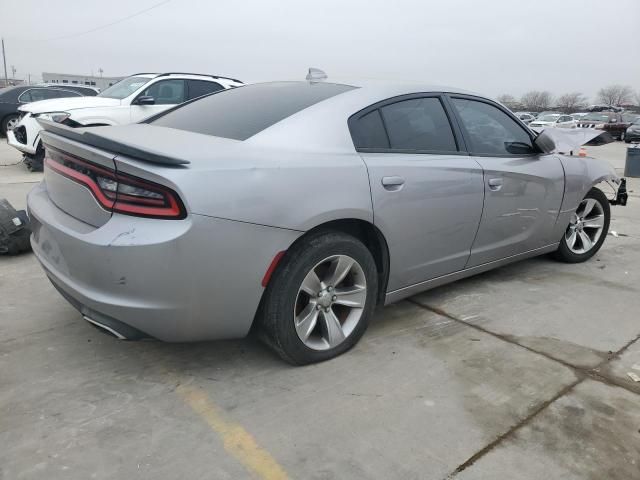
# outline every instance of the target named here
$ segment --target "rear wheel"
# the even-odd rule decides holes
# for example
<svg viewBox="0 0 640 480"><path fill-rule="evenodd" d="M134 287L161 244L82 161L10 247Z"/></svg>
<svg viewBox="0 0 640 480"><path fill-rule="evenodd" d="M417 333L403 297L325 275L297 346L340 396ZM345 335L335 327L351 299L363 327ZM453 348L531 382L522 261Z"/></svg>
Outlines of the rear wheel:
<svg viewBox="0 0 640 480"><path fill-rule="evenodd" d="M377 273L374 260L369 250L357 238L338 232L325 232L312 235L292 247L282 261L268 285L261 309L261 323L262 337L282 358L291 363L300 365L327 360L343 353L356 344L363 334L373 313L377 296Z"/></svg>
<svg viewBox="0 0 640 480"><path fill-rule="evenodd" d="M610 207L607 199L603 192L596 188L592 188L587 194L576 210L555 254L556 258L567 263L577 263L585 261L592 257L601 248L608 232L610 221Z"/></svg>

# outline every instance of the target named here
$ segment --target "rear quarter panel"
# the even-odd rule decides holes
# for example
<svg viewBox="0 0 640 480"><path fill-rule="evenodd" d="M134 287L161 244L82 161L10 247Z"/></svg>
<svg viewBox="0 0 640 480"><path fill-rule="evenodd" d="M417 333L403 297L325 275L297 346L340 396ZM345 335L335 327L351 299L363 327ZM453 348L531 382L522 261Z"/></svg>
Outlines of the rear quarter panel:
<svg viewBox="0 0 640 480"><path fill-rule="evenodd" d="M361 219L373 223L373 215L367 170L361 158L355 152L298 152L275 149L238 149L221 147L215 151L215 160L193 162L186 168L169 168L152 165L121 156L116 157L117 169L135 175L139 175L167 184L178 191L191 213L300 231L306 231L320 224L333 220L345 218Z"/></svg>

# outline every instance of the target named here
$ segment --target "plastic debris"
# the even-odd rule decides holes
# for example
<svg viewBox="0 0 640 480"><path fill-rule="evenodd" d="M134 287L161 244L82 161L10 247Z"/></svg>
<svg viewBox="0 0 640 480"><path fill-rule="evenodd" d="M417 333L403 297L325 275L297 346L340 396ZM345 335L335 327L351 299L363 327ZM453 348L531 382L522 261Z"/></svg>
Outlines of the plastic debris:
<svg viewBox="0 0 640 480"><path fill-rule="evenodd" d="M619 237L618 233L617 232L612 230L613 231L608 232L611 233L609 234L617 238Z"/></svg>
<svg viewBox="0 0 640 480"><path fill-rule="evenodd" d="M633 372L627 372L627 376L632 380L637 383L640 382L640 375L637 374Z"/></svg>

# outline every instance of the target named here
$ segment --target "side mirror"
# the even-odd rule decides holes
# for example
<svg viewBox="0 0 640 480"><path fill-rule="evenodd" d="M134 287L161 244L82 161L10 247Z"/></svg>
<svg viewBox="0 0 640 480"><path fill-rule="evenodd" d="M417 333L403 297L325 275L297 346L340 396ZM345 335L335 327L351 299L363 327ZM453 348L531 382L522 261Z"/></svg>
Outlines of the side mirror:
<svg viewBox="0 0 640 480"><path fill-rule="evenodd" d="M155 101L154 97L150 96L140 96L142 97L138 97L134 104L141 105L154 105Z"/></svg>
<svg viewBox="0 0 640 480"><path fill-rule="evenodd" d="M535 138L534 143L539 150L544 153L551 153L555 150L556 146L554 141L550 135L548 134L546 130L544 130Z"/></svg>
<svg viewBox="0 0 640 480"><path fill-rule="evenodd" d="M512 154L521 155L526 155L536 153L532 148L530 144L516 141L517 142L505 142L505 147L507 151Z"/></svg>

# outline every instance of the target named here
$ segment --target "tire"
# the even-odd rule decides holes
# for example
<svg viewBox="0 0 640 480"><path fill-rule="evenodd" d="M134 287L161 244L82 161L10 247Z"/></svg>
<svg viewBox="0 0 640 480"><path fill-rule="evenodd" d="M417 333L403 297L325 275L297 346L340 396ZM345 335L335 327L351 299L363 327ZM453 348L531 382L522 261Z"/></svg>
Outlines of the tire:
<svg viewBox="0 0 640 480"><path fill-rule="evenodd" d="M43 171L44 154L45 154L44 148L38 148L34 155L25 155L25 163L28 169L32 172L39 172Z"/></svg>
<svg viewBox="0 0 640 480"><path fill-rule="evenodd" d="M576 210L575 217L568 226L566 231L563 235L559 246L554 255L556 259L568 263L578 263L586 261L598 252L605 240L608 233L610 222L610 206L607 198L603 192L596 188L592 188L587 194ZM590 243L585 239L585 235L589 238ZM590 209L587 205L593 205ZM601 224L601 228L596 227Z"/></svg>
<svg viewBox="0 0 640 480"><path fill-rule="evenodd" d="M19 115L17 114L9 114L3 118L1 123L0 126L0 131L6 136L8 130L12 128L12 124L17 120L19 120Z"/></svg>
<svg viewBox="0 0 640 480"><path fill-rule="evenodd" d="M374 312L377 297L378 279L374 258L365 245L353 236L333 231L325 231L312 234L299 240L284 256L270 280L261 303L258 329L261 339L286 361L297 366L324 361L340 355L354 346L363 335ZM333 272L344 270L351 260L355 261L342 281L338 281L332 290L331 279L340 278ZM348 307L344 304L347 291L354 292L354 303L362 307ZM296 318L311 320L296 322ZM318 284L317 279L327 283ZM319 288L314 288L314 279ZM342 333L337 333L336 324ZM313 295L306 293L313 290Z"/></svg>

